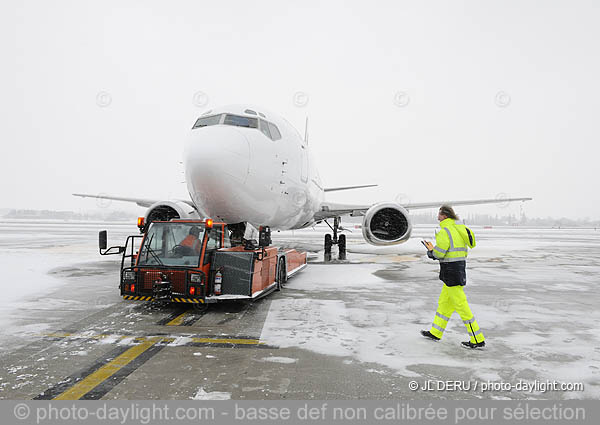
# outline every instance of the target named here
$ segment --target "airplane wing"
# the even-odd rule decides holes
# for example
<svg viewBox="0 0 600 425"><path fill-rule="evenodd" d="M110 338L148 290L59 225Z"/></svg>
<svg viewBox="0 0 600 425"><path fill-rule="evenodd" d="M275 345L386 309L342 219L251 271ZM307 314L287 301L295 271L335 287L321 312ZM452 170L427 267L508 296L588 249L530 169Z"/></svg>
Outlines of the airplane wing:
<svg viewBox="0 0 600 425"><path fill-rule="evenodd" d="M132 202L136 204L141 207L149 207L160 200L154 200L138 198L119 197L115 196L104 195L100 195L81 194L73 193L74 197L75 196L86 198L86 197L100 199L105 199L119 201Z"/></svg>
<svg viewBox="0 0 600 425"><path fill-rule="evenodd" d="M358 205L323 202L319 210L314 217L315 221L319 221L325 219L347 215L356 216L362 216L372 205ZM502 198L456 201L443 201L420 203L415 203L399 204L403 207L408 210L418 209L437 208L445 204L453 206L466 205L475 205L533 200L529 197L523 198Z"/></svg>
<svg viewBox="0 0 600 425"><path fill-rule="evenodd" d="M338 187L326 188L325 187L324 192L329 192L346 190L362 188L375 187L379 185L373 184L369 184L371 185L366 185L350 186Z"/></svg>

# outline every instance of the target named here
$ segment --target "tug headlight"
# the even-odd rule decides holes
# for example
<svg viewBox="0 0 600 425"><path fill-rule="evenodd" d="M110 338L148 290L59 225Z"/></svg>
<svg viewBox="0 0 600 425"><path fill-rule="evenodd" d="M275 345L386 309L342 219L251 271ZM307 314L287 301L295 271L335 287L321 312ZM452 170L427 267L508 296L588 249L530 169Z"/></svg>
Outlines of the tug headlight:
<svg viewBox="0 0 600 425"><path fill-rule="evenodd" d="M202 281L202 275L200 274L191 274L190 277L190 281L193 283L201 283Z"/></svg>

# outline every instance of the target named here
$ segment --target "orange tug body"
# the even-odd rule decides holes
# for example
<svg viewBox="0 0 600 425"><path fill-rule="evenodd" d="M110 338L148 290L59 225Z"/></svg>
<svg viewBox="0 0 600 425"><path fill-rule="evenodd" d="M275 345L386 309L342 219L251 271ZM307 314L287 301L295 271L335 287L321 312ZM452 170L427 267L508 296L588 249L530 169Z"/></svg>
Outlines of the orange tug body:
<svg viewBox="0 0 600 425"><path fill-rule="evenodd" d="M106 232L100 236L100 253L105 255L118 248L118 253L122 253L120 292L124 299L135 301L157 301L192 304L198 308L205 308L209 304L222 301L251 300L262 297L276 290L280 290L289 277L306 267L307 254L293 249L282 250L274 246L257 247L251 244L246 246L231 246L227 224L211 220L185 220L155 221L147 226L142 219L137 221L142 234L128 237L125 247L115 247L106 250Z"/></svg>

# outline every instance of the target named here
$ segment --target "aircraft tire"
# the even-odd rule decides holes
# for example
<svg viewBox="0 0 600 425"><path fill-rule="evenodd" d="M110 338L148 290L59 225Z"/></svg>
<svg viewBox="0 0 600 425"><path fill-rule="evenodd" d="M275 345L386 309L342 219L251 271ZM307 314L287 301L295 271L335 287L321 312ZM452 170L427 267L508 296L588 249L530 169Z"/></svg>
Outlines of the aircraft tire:
<svg viewBox="0 0 600 425"><path fill-rule="evenodd" d="M346 252L346 236L344 235L340 235L338 239L338 251L339 249L338 256L339 260L346 260L347 257Z"/></svg>
<svg viewBox="0 0 600 425"><path fill-rule="evenodd" d="M325 247L324 254L324 261L327 262L331 261L331 257L332 247L333 243L331 234L326 234L324 240L324 249Z"/></svg>

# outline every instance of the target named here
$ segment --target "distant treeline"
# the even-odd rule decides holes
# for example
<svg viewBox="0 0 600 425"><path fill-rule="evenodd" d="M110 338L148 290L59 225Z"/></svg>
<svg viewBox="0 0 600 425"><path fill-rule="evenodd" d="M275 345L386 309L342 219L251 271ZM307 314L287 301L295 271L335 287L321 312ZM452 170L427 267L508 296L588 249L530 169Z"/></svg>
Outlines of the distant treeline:
<svg viewBox="0 0 600 425"><path fill-rule="evenodd" d="M510 226L545 227L587 227L596 228L600 227L600 220L557 218L550 217L542 218L531 218L524 215L519 216L512 214L502 216L497 214L496 215L482 214L467 214L460 217L464 222L471 225ZM437 224L437 213L410 214L415 224Z"/></svg>
<svg viewBox="0 0 600 425"><path fill-rule="evenodd" d="M523 215L519 216L512 214L503 216L484 214L468 214L461 217L465 223L472 225L545 227L581 227L600 228L600 220L557 218L548 217L544 218L530 218ZM130 212L109 210L93 212L56 211L52 210L6 209L0 211L0 217L8 219L46 219L92 221L134 221L137 216ZM437 224L436 211L431 213L411 214L411 218L414 224ZM342 223L362 223L362 217L343 217Z"/></svg>

